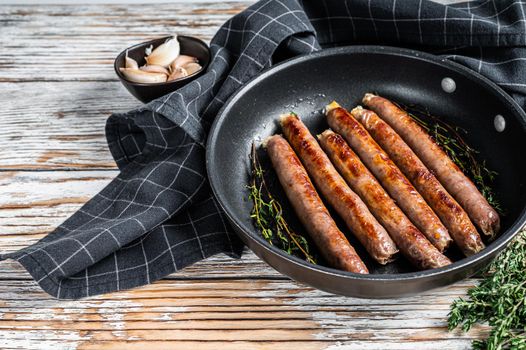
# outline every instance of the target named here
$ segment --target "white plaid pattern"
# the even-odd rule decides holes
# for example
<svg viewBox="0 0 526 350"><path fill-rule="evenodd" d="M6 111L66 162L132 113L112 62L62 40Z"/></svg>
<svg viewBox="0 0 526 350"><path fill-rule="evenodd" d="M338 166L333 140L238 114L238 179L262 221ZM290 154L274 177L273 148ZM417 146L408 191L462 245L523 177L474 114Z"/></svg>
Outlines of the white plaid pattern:
<svg viewBox="0 0 526 350"><path fill-rule="evenodd" d="M129 113L113 115L109 118L106 129L109 147L121 171L120 175L69 219L37 244L1 258L15 258L23 264L44 290L58 298L76 298L134 287L151 282L197 261L222 251L233 256L240 256L242 245L230 228L209 188L204 163L206 135L213 119L230 95L262 70L283 59L312 52L324 47L352 44L376 44L413 47L438 54L476 70L499 84L524 106L526 93L526 20L524 12L525 1L501 0L475 1L453 5L438 4L429 0L262 0L231 19L221 27L211 43L212 61L206 74L183 88Z"/></svg>

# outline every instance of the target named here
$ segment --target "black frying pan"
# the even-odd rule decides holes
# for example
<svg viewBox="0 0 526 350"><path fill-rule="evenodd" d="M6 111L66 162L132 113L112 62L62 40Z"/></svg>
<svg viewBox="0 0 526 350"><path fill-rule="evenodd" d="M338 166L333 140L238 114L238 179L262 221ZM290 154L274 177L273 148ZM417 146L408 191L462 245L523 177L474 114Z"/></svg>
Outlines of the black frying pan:
<svg viewBox="0 0 526 350"><path fill-rule="evenodd" d="M404 296L450 284L473 274L491 261L517 233L526 220L526 114L510 97L493 83L471 70L429 54L404 49L373 46L353 46L326 50L290 60L271 68L240 89L226 104L214 122L207 144L207 169L213 191L240 237L257 255L278 271L296 280L326 291L350 296L376 298ZM466 141L480 152L480 158L486 160L488 167L499 172L493 187L507 214L502 219L502 229L499 237L480 253L468 258L462 258L453 248L449 254L456 262L444 268L416 272L403 258L384 267L367 260L371 275L359 275L308 263L291 256L268 244L254 227L250 217L252 205L246 188L250 172L249 156L251 144L280 131L276 119L283 112L294 111L302 118L313 133L319 133L328 127L320 109L333 99L348 108L355 107L365 93L372 91L406 105L415 104L426 107L431 113L467 130ZM504 117L506 125L502 133L496 130L494 124L496 114ZM286 201L276 180L273 187L282 202ZM456 88L453 92L444 90L443 85L452 88L451 81L443 78L453 79ZM357 248L360 244L348 233L350 243ZM285 207L290 214L292 209Z"/></svg>

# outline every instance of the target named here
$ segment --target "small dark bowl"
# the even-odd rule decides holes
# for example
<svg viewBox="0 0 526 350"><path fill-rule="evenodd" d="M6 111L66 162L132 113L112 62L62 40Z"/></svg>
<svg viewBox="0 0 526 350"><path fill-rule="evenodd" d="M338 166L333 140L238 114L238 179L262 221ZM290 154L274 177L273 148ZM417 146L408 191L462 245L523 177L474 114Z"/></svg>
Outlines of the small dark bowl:
<svg viewBox="0 0 526 350"><path fill-rule="evenodd" d="M154 49L164 43L170 36L161 38L138 44L128 48L120 53L115 60L114 65L115 71L121 82L131 94L144 103L147 103L155 99L165 95L178 89L202 75L206 70L210 62L211 57L209 48L207 44L201 40L194 37L186 36L177 36L181 47L180 54L196 57L203 68L199 71L186 77L168 82L148 84L144 83L137 83L127 80L120 71L119 68L125 66L126 51L129 57L136 60L140 67L145 64L145 49L152 44Z"/></svg>

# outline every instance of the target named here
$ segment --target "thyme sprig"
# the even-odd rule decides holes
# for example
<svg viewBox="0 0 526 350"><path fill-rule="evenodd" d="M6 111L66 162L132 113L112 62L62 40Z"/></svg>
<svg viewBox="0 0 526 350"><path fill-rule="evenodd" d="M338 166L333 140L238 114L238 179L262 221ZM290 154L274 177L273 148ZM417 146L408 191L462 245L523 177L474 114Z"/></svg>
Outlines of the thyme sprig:
<svg viewBox="0 0 526 350"><path fill-rule="evenodd" d="M282 214L282 207L278 200L273 197L265 181L265 172L258 158L256 146L252 144L251 156L252 172L252 176L251 183L249 187L250 192L249 196L253 203L253 208L251 213L251 217L264 238L270 245L279 244L280 248L289 254L300 257L313 264L317 263L315 256L310 252L308 241L304 236L293 231L285 219Z"/></svg>
<svg viewBox="0 0 526 350"><path fill-rule="evenodd" d="M493 190L490 185L498 174L488 168L485 160L480 161L476 158L479 152L467 144L464 140L462 135L467 133L465 130L457 126L453 126L426 111L414 106L405 106L403 107L414 120L425 129L464 173L469 176L486 199L501 215L504 214L504 210L496 198Z"/></svg>
<svg viewBox="0 0 526 350"><path fill-rule="evenodd" d="M476 323L487 322L491 328L489 336L486 340L477 340L473 342L473 349L502 350L526 350L526 230L520 233L502 254L498 256L482 274L483 278L479 285L468 290L468 299L459 298L453 303L449 314L448 325L450 330L461 327L463 331L467 331Z"/></svg>

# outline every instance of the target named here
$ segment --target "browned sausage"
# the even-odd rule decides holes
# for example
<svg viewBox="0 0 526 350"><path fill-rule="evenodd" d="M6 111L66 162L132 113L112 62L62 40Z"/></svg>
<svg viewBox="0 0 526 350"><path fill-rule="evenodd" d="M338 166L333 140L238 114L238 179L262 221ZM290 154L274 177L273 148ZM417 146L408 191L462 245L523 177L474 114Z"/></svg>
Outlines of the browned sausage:
<svg viewBox="0 0 526 350"><path fill-rule="evenodd" d="M441 253L449 244L451 240L446 228L414 187L377 143L373 139L365 129L354 117L367 111L360 107L355 108L349 113L333 101L326 109L328 122L332 129L342 135L391 196L396 200L398 205L404 212Z"/></svg>
<svg viewBox="0 0 526 350"><path fill-rule="evenodd" d="M402 139L390 126L373 112L361 113L356 115L358 119L375 140L409 179L446 226L454 241L467 257L481 251L485 247L475 227L470 220L467 214L455 200L444 188L436 178Z"/></svg>
<svg viewBox="0 0 526 350"><path fill-rule="evenodd" d="M485 235L492 236L500 230L500 219L497 213L478 190L474 184L470 181L427 132L404 111L387 99L371 94L366 94L362 101L389 124L404 140L428 168L433 172L450 194L458 201L473 221Z"/></svg>
<svg viewBox="0 0 526 350"><path fill-rule="evenodd" d="M448 265L452 262L437 250L405 215L365 166L340 135L335 133L331 130L327 130L318 137L323 148L339 171L354 191L361 197L378 220L387 230L399 248L402 254L412 263L420 269L436 268Z"/></svg>
<svg viewBox="0 0 526 350"><path fill-rule="evenodd" d="M378 222L357 194L352 191L334 167L315 139L300 119L294 113L282 116L281 123L284 135L298 155L316 186L327 201L343 219L351 231L359 240L373 258L381 264L385 264L393 260L393 256L398 252L395 244L386 231Z"/></svg>
<svg viewBox="0 0 526 350"><path fill-rule="evenodd" d="M298 216L322 254L331 266L347 271L364 274L369 273L367 268L345 236L338 228L316 191L309 178L307 173L296 155L286 140L277 134L266 140L266 147L274 168L289 200Z"/></svg>

